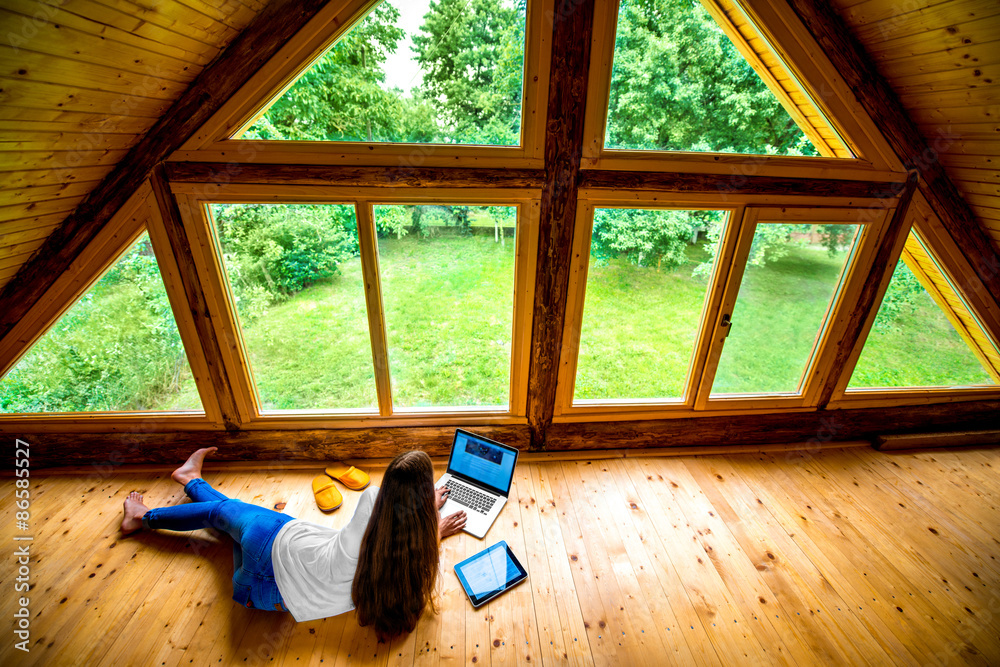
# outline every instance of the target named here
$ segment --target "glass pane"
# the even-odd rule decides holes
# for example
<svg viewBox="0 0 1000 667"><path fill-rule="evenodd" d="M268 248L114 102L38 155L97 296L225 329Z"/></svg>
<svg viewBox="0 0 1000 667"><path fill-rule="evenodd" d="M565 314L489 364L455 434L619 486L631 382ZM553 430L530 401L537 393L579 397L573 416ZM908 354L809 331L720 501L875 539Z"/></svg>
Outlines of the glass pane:
<svg viewBox="0 0 1000 667"><path fill-rule="evenodd" d="M168 410L201 410L202 406L148 236L144 234L89 291L61 317L0 382L0 413Z"/></svg>
<svg viewBox="0 0 1000 667"><path fill-rule="evenodd" d="M622 0L619 7L605 143L607 148L791 155L820 155L817 150L702 5L690 0Z"/></svg>
<svg viewBox="0 0 1000 667"><path fill-rule="evenodd" d="M378 409L354 206L346 205L235 204L211 206L221 248L221 252L256 386L261 409Z"/></svg>
<svg viewBox="0 0 1000 667"><path fill-rule="evenodd" d="M726 216L726 212L622 209L596 209L595 213L576 377L574 399L678 399L684 396L689 366Z"/></svg>
<svg viewBox="0 0 1000 667"><path fill-rule="evenodd" d="M347 33L300 77L242 136L246 139L520 145L526 3L519 0L393 0L381 3Z"/></svg>
<svg viewBox="0 0 1000 667"><path fill-rule="evenodd" d="M933 299L901 258L897 265L848 386L852 388L870 388L952 386L990 384L994 381Z"/></svg>
<svg viewBox="0 0 1000 667"><path fill-rule="evenodd" d="M373 207L378 236L379 262L394 408L453 406L509 406L509 395L513 310L516 207L449 205L398 206L381 205Z"/></svg>
<svg viewBox="0 0 1000 667"><path fill-rule="evenodd" d="M759 223L757 228L732 316L732 330L725 342L711 393L793 393L797 391L850 257L859 226L834 224L789 224Z"/></svg>

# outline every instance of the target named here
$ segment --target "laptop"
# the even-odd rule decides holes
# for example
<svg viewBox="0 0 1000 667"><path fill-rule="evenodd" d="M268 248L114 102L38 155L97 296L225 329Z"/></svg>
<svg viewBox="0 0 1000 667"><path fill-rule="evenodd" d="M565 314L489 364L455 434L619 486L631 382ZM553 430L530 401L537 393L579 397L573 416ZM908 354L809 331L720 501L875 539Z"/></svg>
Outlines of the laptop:
<svg viewBox="0 0 1000 667"><path fill-rule="evenodd" d="M457 428L446 473L437 482L436 487L447 487L450 491L445 504L440 511L442 518L462 509L466 512L467 519L464 531L480 539L484 537L506 503L519 450Z"/></svg>

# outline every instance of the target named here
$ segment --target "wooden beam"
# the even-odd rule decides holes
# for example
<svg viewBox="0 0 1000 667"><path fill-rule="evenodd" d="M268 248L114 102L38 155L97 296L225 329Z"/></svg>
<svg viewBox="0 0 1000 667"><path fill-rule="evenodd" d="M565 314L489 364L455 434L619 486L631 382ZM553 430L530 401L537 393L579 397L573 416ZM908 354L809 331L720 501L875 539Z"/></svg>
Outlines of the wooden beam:
<svg viewBox="0 0 1000 667"><path fill-rule="evenodd" d="M726 195L801 195L823 197L895 198L899 193L903 183L807 178L794 178L757 175L729 174L725 175L713 174L603 170L588 170L580 171L580 188L675 192L695 192L720 194L723 202Z"/></svg>
<svg viewBox="0 0 1000 667"><path fill-rule="evenodd" d="M859 101L907 169L917 169L920 174L920 189L954 241L968 259L975 273L973 277L996 302L1000 293L1000 253L948 176L939 157L956 138L943 127L937 137L924 137L908 115L901 102L881 75L861 44L829 3L824 0L787 0L792 8L851 88ZM992 331L993 337L1000 337L1000 331Z"/></svg>
<svg viewBox="0 0 1000 667"><path fill-rule="evenodd" d="M4 337L19 320L45 293L139 186L146 180L154 166L165 159L205 122L329 0L273 0L221 54L199 74L185 91L100 183L48 238L34 258L25 264L0 293L0 338Z"/></svg>
<svg viewBox="0 0 1000 667"><path fill-rule="evenodd" d="M150 178L150 184L176 264L180 272L185 301L193 320L207 365L209 378L226 430L236 430L240 422L234 390L223 360L222 347L211 321L206 296L201 285L194 259L191 244L182 222L179 210L163 173L163 166L159 165L153 171Z"/></svg>
<svg viewBox="0 0 1000 667"><path fill-rule="evenodd" d="M863 345L882 301L903 248L908 230L906 224L909 207L917 185L917 171L911 171L892 217L883 235L871 264L866 273L862 288L842 336L838 342L833 360L819 394L818 405L823 408L829 403L844 374L853 372L853 365L850 361L857 345Z"/></svg>
<svg viewBox="0 0 1000 667"><path fill-rule="evenodd" d="M545 176L540 205L540 218L528 384L527 414L533 448L544 447L546 429L551 423L554 411L558 370L566 311L569 271L577 205L578 183L584 138L584 114L580 112L586 105L591 44L595 4L594 0L557 0L552 17L553 29L550 78L544 153L545 159Z"/></svg>
<svg viewBox="0 0 1000 667"><path fill-rule="evenodd" d="M586 452L611 448L651 455L661 448L699 448L697 453L732 452L737 448L751 452L793 442L806 451L817 451L842 441L873 440L883 435L915 433L927 438L930 433L995 429L995 417L1000 411L1000 400L980 400L942 404L702 417L636 421L612 421L550 424L546 430L546 450L552 452ZM199 446L217 446L221 449L212 459L217 462L258 461L324 461L350 458L365 459L390 458L404 451L420 449L435 457L448 454L454 433L454 426L279 430L265 429L226 432L216 430L154 431L147 427L135 432L91 433L57 431L17 432L31 446L32 468L87 465L110 471L122 464L175 464ZM532 436L529 426L480 424L465 426L485 436L526 451Z"/></svg>
<svg viewBox="0 0 1000 667"><path fill-rule="evenodd" d="M420 449L433 456L446 456L450 451L455 431L454 425L431 427L285 430L152 432L145 429L136 432L102 433L61 433L49 432L20 435L31 446L31 468L76 465L110 466L109 470L119 465L138 463L175 463L186 458L197 447L219 446L219 452L213 455L213 461L310 461L321 462L346 459L389 458L407 450ZM523 450L529 447L530 438L527 426L483 425L468 427L481 435Z"/></svg>
<svg viewBox="0 0 1000 667"><path fill-rule="evenodd" d="M967 430L996 428L996 415L1000 413L1000 400L983 400L940 404L874 408L858 408L789 413L784 412L750 415L741 415L637 421L608 421L552 424L547 431L546 450L584 450L594 448L641 448L687 446L755 445L769 443L804 442L818 445L841 440L872 439L884 434L898 433Z"/></svg>
<svg viewBox="0 0 1000 667"><path fill-rule="evenodd" d="M172 183L253 184L293 184L308 185L425 188L468 187L485 188L541 188L544 182L544 171L540 169L498 169L453 167L347 166L180 162L166 164L166 176Z"/></svg>
<svg viewBox="0 0 1000 667"><path fill-rule="evenodd" d="M955 432L927 433L919 433L899 435L882 435L877 437L873 447L880 451L891 451L930 448L979 446L1000 445L1000 430L982 430L976 431L964 430Z"/></svg>

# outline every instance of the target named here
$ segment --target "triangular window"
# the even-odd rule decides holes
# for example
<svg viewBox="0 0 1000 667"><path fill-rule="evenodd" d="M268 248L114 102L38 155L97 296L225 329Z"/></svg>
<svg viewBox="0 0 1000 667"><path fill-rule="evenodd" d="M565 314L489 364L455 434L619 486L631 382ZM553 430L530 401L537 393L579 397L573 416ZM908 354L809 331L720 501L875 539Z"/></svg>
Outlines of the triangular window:
<svg viewBox="0 0 1000 667"><path fill-rule="evenodd" d="M619 5L604 147L615 149L852 157L850 151L755 29L740 7L729 0L622 0Z"/></svg>
<svg viewBox="0 0 1000 667"><path fill-rule="evenodd" d="M202 410L201 402L147 233L143 234L99 280L37 342L0 382L0 413L33 413L170 410Z"/></svg>
<svg viewBox="0 0 1000 667"><path fill-rule="evenodd" d="M1000 381L1000 353L918 236L911 231L849 384L848 389L988 385Z"/></svg>
<svg viewBox="0 0 1000 667"><path fill-rule="evenodd" d="M258 116L240 131L238 139L461 144L515 146L521 143L526 0L385 0L363 17Z"/></svg>

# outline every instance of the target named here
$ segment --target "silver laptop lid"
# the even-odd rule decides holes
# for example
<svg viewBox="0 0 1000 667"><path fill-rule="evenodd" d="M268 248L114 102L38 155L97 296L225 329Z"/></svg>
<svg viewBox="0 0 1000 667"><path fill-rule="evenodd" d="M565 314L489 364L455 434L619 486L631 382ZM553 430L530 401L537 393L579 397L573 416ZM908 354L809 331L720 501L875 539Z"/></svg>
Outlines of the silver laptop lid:
<svg viewBox="0 0 1000 667"><path fill-rule="evenodd" d="M519 450L457 428L448 465L447 472L456 477L499 495L508 496Z"/></svg>

